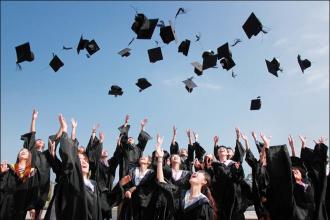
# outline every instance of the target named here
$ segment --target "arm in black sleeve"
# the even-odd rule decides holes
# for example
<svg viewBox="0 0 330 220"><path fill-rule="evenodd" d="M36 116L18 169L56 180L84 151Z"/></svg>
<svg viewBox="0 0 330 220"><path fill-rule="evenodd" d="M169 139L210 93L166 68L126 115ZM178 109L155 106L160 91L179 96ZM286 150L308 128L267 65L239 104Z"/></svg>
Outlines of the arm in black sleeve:
<svg viewBox="0 0 330 220"><path fill-rule="evenodd" d="M242 163L243 162L244 154L245 156L245 151L240 141L238 140L236 140L235 151L234 155L232 159L233 161Z"/></svg>
<svg viewBox="0 0 330 220"><path fill-rule="evenodd" d="M35 136L36 132L31 132L21 135L21 140L23 140L24 141L23 146L25 148L31 151L34 149L35 141Z"/></svg>
<svg viewBox="0 0 330 220"><path fill-rule="evenodd" d="M255 158L251 150L249 149L247 149L246 154L245 160L252 169L254 169L255 168L257 163L258 163L257 159Z"/></svg>
<svg viewBox="0 0 330 220"><path fill-rule="evenodd" d="M171 156L173 154L179 154L179 146L177 142L175 140L175 144L171 143L170 148L170 152Z"/></svg>
<svg viewBox="0 0 330 220"><path fill-rule="evenodd" d="M151 136L146 132L142 130L139 135L138 140L139 141L137 145L136 145L139 149L140 147L141 152L143 152L147 144L148 140L152 139L151 138Z"/></svg>

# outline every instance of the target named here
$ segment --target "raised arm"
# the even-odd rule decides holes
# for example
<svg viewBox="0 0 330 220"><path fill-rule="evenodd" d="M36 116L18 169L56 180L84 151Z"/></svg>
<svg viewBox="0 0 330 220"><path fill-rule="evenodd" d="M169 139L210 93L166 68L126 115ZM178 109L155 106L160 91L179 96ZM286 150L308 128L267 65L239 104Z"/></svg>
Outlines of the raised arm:
<svg viewBox="0 0 330 220"><path fill-rule="evenodd" d="M261 152L263 145L262 143L257 140L256 134L253 130L252 132L252 136L254 140L255 144L257 147L259 152Z"/></svg>
<svg viewBox="0 0 330 220"><path fill-rule="evenodd" d="M245 161L247 162L252 169L256 168L257 160L254 156L251 150L250 149L248 142L248 138L246 134L241 133L241 138L243 139L245 147L246 153Z"/></svg>
<svg viewBox="0 0 330 220"><path fill-rule="evenodd" d="M293 139L292 135L289 135L288 139L289 145L291 149L292 156L295 157L296 155L294 143L294 139Z"/></svg>
<svg viewBox="0 0 330 220"><path fill-rule="evenodd" d="M164 152L162 148L163 138L164 137L160 137L158 133L157 136L156 150L157 164L157 180L160 182L165 182L164 178L163 169L163 160Z"/></svg>
<svg viewBox="0 0 330 220"><path fill-rule="evenodd" d="M176 141L177 128L174 125L173 127L173 135L170 148L170 154L179 154L179 147L177 142Z"/></svg>
<svg viewBox="0 0 330 220"><path fill-rule="evenodd" d="M236 135L235 150L234 154L232 158L232 160L238 162L242 163L243 162L243 158L245 154L245 151L240 141L241 132L239 128L235 128Z"/></svg>
<svg viewBox="0 0 330 220"><path fill-rule="evenodd" d="M35 124L36 126L36 122L38 115L38 111L35 109L33 109L32 118L31 123L30 132L36 132L36 128Z"/></svg>
<svg viewBox="0 0 330 220"><path fill-rule="evenodd" d="M190 145L194 144L192 142L191 134L191 130L189 129L187 130L186 131L188 138L188 144Z"/></svg>
<svg viewBox="0 0 330 220"><path fill-rule="evenodd" d="M77 121L73 118L72 117L71 122L72 126L71 139L74 140L76 139L76 135Z"/></svg>
<svg viewBox="0 0 330 220"><path fill-rule="evenodd" d="M213 141L214 139L214 148L213 152L216 159L218 159L218 148L219 150L218 144L219 140L219 136L215 135L217 136L214 136Z"/></svg>
<svg viewBox="0 0 330 220"><path fill-rule="evenodd" d="M260 133L260 136L264 143L264 145L261 152L260 157L260 162L262 166L266 166L267 164L266 154L268 149L269 149L270 143L270 138L268 138L262 133Z"/></svg>
<svg viewBox="0 0 330 220"><path fill-rule="evenodd" d="M146 146L148 141L151 139L152 139L150 135L145 131L144 130L146 123L147 125L148 119L146 118L142 120L140 124L141 125L141 129L140 133L138 137L138 141L139 141L137 145L136 146L143 152Z"/></svg>

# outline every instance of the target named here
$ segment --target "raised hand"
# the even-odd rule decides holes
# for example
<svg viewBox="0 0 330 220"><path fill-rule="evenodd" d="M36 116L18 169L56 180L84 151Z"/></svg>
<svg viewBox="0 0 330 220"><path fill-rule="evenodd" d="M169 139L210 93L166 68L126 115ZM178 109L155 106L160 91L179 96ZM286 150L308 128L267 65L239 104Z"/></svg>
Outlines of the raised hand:
<svg viewBox="0 0 330 220"><path fill-rule="evenodd" d="M329 139L327 137L321 136L318 140L318 141L313 140L315 144L325 144L325 142Z"/></svg>
<svg viewBox="0 0 330 220"><path fill-rule="evenodd" d="M246 143L248 140L247 134L246 136L244 133L241 133L241 137Z"/></svg>
<svg viewBox="0 0 330 220"><path fill-rule="evenodd" d="M92 132L96 133L96 131L100 126L100 124L98 123L94 124L93 123Z"/></svg>
<svg viewBox="0 0 330 220"><path fill-rule="evenodd" d="M290 136L289 134L288 141L291 148L294 148L294 140L291 134Z"/></svg>
<svg viewBox="0 0 330 220"><path fill-rule="evenodd" d="M104 133L103 132L99 132L99 137L100 143L103 143L104 139Z"/></svg>
<svg viewBox="0 0 330 220"><path fill-rule="evenodd" d="M32 119L35 119L33 120L37 119L38 115L38 111L35 109L33 109L32 115Z"/></svg>
<svg viewBox="0 0 330 220"><path fill-rule="evenodd" d="M144 128L144 126L148 123L148 119L146 118L142 120L140 124L141 124L141 127Z"/></svg>
<svg viewBox="0 0 330 220"><path fill-rule="evenodd" d="M214 145L218 145L217 144L219 141L219 136L214 136L213 140L214 138Z"/></svg>
<svg viewBox="0 0 330 220"><path fill-rule="evenodd" d="M176 135L177 133L177 129L174 125L173 127L173 135Z"/></svg>
<svg viewBox="0 0 330 220"><path fill-rule="evenodd" d="M260 133L260 136L264 143L264 147L267 148L269 148L270 144L270 138L272 137L267 138L263 133Z"/></svg>
<svg viewBox="0 0 330 220"><path fill-rule="evenodd" d="M48 139L48 149L50 153L53 158L55 157L55 141L53 141L50 139Z"/></svg>
<svg viewBox="0 0 330 220"><path fill-rule="evenodd" d="M130 116L127 114L125 117L125 124L128 124L129 118L130 120Z"/></svg>
<svg viewBox="0 0 330 220"><path fill-rule="evenodd" d="M164 153L162 148L161 147L163 143L164 138L162 137L159 136L161 135L157 134L157 138L156 149L156 157L159 158L164 156Z"/></svg>
<svg viewBox="0 0 330 220"><path fill-rule="evenodd" d="M191 136L191 129L187 129L186 132L189 139Z"/></svg>
<svg viewBox="0 0 330 220"><path fill-rule="evenodd" d="M71 122L72 128L76 128L77 126L77 119L76 121L73 117L71 120Z"/></svg>
<svg viewBox="0 0 330 220"><path fill-rule="evenodd" d="M235 129L236 135L237 140L239 140L241 131L240 130L237 126Z"/></svg>
<svg viewBox="0 0 330 220"><path fill-rule="evenodd" d="M0 173L3 173L8 171L9 169L7 163L7 161L3 161L0 166Z"/></svg>
<svg viewBox="0 0 330 220"><path fill-rule="evenodd" d="M59 114L59 120L61 128L61 129L63 132L67 132L67 124L65 120L65 119L62 114Z"/></svg>
<svg viewBox="0 0 330 220"><path fill-rule="evenodd" d="M120 181L119 183L122 187L123 186L130 182L131 181L131 177L128 175L124 176Z"/></svg>
<svg viewBox="0 0 330 220"><path fill-rule="evenodd" d="M254 140L255 141L257 141L257 137L255 132L253 130L251 133Z"/></svg>
<svg viewBox="0 0 330 220"><path fill-rule="evenodd" d="M299 137L301 141L301 147L304 148L305 148L307 140L307 137L305 136L299 135Z"/></svg>
<svg viewBox="0 0 330 220"><path fill-rule="evenodd" d="M199 133L193 132L194 138L196 143L197 142L198 142L199 135L197 134Z"/></svg>
<svg viewBox="0 0 330 220"><path fill-rule="evenodd" d="M129 199L131 199L131 192L130 191L126 191L125 193L125 197Z"/></svg>

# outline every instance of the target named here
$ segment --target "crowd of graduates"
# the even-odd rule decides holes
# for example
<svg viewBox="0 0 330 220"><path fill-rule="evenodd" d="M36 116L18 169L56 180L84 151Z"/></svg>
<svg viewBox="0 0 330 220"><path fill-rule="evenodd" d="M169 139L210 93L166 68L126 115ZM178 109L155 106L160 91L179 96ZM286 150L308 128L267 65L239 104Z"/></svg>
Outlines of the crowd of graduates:
<svg viewBox="0 0 330 220"><path fill-rule="evenodd" d="M259 220L327 220L329 215L329 190L327 184L329 177L327 168L328 158L328 147L324 136L315 141L314 149L306 147L306 137L300 136L301 146L300 156L296 154L294 138L289 136L287 145L271 145L269 137L260 132L260 141L253 131L252 134L253 140L259 153L259 158L252 154L247 135L236 128L236 137L234 149L220 144L218 135L214 137L214 151L208 154L198 141L198 134L187 129L188 144L187 149L176 142L177 129L173 126L173 137L168 152L163 147L163 137L157 134L155 149L151 156L145 155L144 151L151 137L145 130L147 119L141 121L141 128L137 141L129 135L129 116L126 116L124 124L119 127L119 135L113 155L109 156L103 145L105 137L103 132L96 134L98 126L93 126L91 136L85 149L76 138L77 121L71 119L72 129L71 134L68 133L68 125L63 115L59 115L59 131L48 138L48 149L44 149L46 144L42 139L36 139L36 122L39 112L33 110L30 132L20 136L24 146L18 153L15 164L10 164L5 161L1 162L0 183L0 220L24 220L29 212L32 219L40 219L49 194L51 170L55 175L55 186L44 219L70 220L68 219L91 220L112 219L112 207L117 207L117 219L124 220L203 220L238 220L245 219L244 212L253 205ZM252 168L252 184L247 183L242 165L245 161ZM114 182L116 174L118 173L118 182Z"/></svg>

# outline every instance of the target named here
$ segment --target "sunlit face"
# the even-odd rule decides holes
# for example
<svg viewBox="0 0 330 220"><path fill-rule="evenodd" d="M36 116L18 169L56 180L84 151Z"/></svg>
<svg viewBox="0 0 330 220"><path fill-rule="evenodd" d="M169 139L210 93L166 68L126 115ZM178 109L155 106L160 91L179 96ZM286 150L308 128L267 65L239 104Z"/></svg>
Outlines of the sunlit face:
<svg viewBox="0 0 330 220"><path fill-rule="evenodd" d="M174 153L171 157L171 164L176 163L181 164L181 159L179 155L175 154Z"/></svg>
<svg viewBox="0 0 330 220"><path fill-rule="evenodd" d="M205 162L208 162L206 161L211 162L213 161L213 155L211 154L206 154L204 158Z"/></svg>
<svg viewBox="0 0 330 220"><path fill-rule="evenodd" d="M150 162L149 157L147 156L143 156L139 158L139 165L148 165Z"/></svg>
<svg viewBox="0 0 330 220"><path fill-rule="evenodd" d="M133 137L129 137L127 141L128 144L133 145L134 145L135 142Z"/></svg>
<svg viewBox="0 0 330 220"><path fill-rule="evenodd" d="M30 152L26 149L24 147L19 153L19 160L27 160L29 157Z"/></svg>
<svg viewBox="0 0 330 220"><path fill-rule="evenodd" d="M234 153L232 149L227 149L228 159L231 159L233 157Z"/></svg>
<svg viewBox="0 0 330 220"><path fill-rule="evenodd" d="M200 172L194 172L191 176L190 180L189 181L189 182L192 186L193 184L198 185L205 185L207 183L204 173Z"/></svg>
<svg viewBox="0 0 330 220"><path fill-rule="evenodd" d="M108 156L108 151L103 149L102 148L102 152L101 157L103 158L107 158Z"/></svg>
<svg viewBox="0 0 330 220"><path fill-rule="evenodd" d="M302 175L299 169L295 168L292 168L292 172L294 176L296 181L301 181L302 179Z"/></svg>
<svg viewBox="0 0 330 220"><path fill-rule="evenodd" d="M35 142L35 146L38 150L42 150L44 148L45 144L43 140L39 139L38 138Z"/></svg>
<svg viewBox="0 0 330 220"><path fill-rule="evenodd" d="M79 146L78 149L78 153L85 153L85 148L83 146Z"/></svg>
<svg viewBox="0 0 330 220"><path fill-rule="evenodd" d="M221 158L227 157L228 153L226 148L222 147L221 146L218 150L218 157Z"/></svg>
<svg viewBox="0 0 330 220"><path fill-rule="evenodd" d="M86 155L79 153L78 155L80 162L81 167L83 175L88 175L89 171L89 166L88 157L87 159Z"/></svg>

